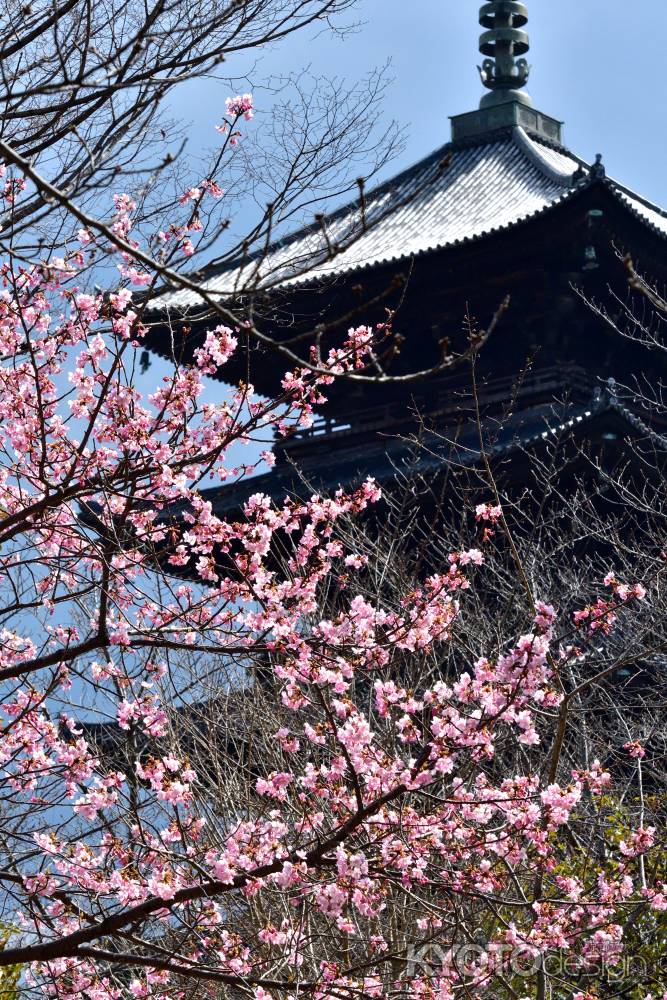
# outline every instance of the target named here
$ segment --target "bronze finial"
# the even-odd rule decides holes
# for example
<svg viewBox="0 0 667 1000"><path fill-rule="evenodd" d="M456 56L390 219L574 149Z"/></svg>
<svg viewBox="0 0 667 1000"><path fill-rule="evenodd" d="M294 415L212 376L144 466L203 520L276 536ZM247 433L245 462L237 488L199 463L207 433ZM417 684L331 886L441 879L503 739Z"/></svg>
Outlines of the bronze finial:
<svg viewBox="0 0 667 1000"><path fill-rule="evenodd" d="M503 130L514 129L518 126L551 142L562 143L562 122L536 109L525 88L530 72L530 67L525 57L529 50L529 37L524 28L528 21L527 6L518 0L489 0L480 7L479 18L483 31L480 37L480 50L484 58L479 70L482 82L487 89L478 110L452 116L452 141L457 142L495 134Z"/></svg>
<svg viewBox="0 0 667 1000"><path fill-rule="evenodd" d="M529 50L529 36L523 29L529 19L526 6L516 0L493 0L481 6L479 18L481 26L486 29L480 36L480 52L486 57L479 69L481 80L490 93L483 97L480 103L480 108L517 101L530 107L532 102L528 94L521 90L527 82L531 68L524 56Z"/></svg>

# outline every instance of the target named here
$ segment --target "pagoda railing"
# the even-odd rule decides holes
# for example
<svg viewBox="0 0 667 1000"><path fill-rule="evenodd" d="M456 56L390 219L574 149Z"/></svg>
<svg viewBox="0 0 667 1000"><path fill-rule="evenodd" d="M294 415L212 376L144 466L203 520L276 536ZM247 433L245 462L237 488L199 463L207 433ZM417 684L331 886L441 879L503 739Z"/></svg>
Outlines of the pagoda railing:
<svg viewBox="0 0 667 1000"><path fill-rule="evenodd" d="M581 367L565 365L542 369L522 378L511 377L483 380L478 386L478 398L481 407L485 409L513 400L524 400L549 394L576 395L585 399L592 397L596 383ZM281 442L281 449L288 450L322 436L343 436L399 424L406 424L405 408L398 414L396 400L351 412L345 415L333 414L317 418L310 427L296 432L286 441ZM471 384L464 379L433 383L429 394L412 398L411 407L413 413L429 419L462 415L472 405Z"/></svg>

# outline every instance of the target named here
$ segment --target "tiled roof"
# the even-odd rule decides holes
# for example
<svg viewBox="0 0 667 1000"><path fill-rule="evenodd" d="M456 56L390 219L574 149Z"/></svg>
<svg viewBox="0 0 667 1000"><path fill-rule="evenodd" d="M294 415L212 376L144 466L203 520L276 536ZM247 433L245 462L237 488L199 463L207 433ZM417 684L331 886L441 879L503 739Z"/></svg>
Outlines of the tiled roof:
<svg viewBox="0 0 667 1000"><path fill-rule="evenodd" d="M416 441L400 435L381 435L357 441L330 451L323 449L294 464L284 460L269 472L203 491L201 496L211 503L213 514L220 518L242 518L244 506L253 494L266 494L279 504L286 498L307 499L315 492L329 496L338 488L351 489L370 476L385 488L394 483L425 479L431 481L445 470L479 467L482 460L478 425L471 421L424 431ZM621 448L627 440L634 442L627 453L631 460L638 454L638 444L650 448L653 455L659 456L661 469L667 461L667 437L651 428L607 389L597 391L584 403L543 403L521 409L505 420L490 415L482 421L482 433L486 454L494 461L502 461L538 451L545 446L559 447L597 440L616 440ZM99 506L93 503L82 506L81 519L94 530L102 531ZM175 502L158 518L166 523L181 522L189 506L183 502ZM180 570L167 569L175 575L193 575L193 566Z"/></svg>
<svg viewBox="0 0 667 1000"><path fill-rule="evenodd" d="M370 475L383 486L401 477L433 476L445 468L477 466L481 460L478 426L473 422L456 427L443 427L434 432L425 432L420 439L422 447L401 436L377 436L328 453L324 462L320 452L298 462L298 467L287 462L279 464L267 473L203 492L203 496L211 501L214 513L220 517L238 516L250 496L256 493L265 493L280 501L286 496L305 498L316 492L330 494L340 487L351 488ZM575 404L541 404L521 409L503 422L491 416L484 422L483 433L487 454L496 459L510 457L519 452L531 451L549 443L563 442L582 436L587 439L614 427L619 438L632 438L643 442L658 452L667 455L667 438L651 429L635 414L606 390L593 395L588 402ZM169 509L169 517L179 517L179 509L177 503Z"/></svg>
<svg viewBox="0 0 667 1000"><path fill-rule="evenodd" d="M667 214L639 197L633 193L626 190L619 185L614 186L622 201L647 223L661 234L667 236Z"/></svg>
<svg viewBox="0 0 667 1000"><path fill-rule="evenodd" d="M226 298L248 285L264 288L296 286L334 275L344 275L379 264L402 260L442 248L471 241L510 227L546 211L569 198L578 190L572 175L588 176L588 165L564 149L546 144L517 127L494 138L465 145L446 145L367 195L364 228L358 203L346 206L326 218L326 238L319 226L307 227L273 245L262 258L250 259L238 266L204 272L202 282L208 292ZM656 230L667 237L667 214L610 179L607 184L623 203ZM197 305L197 295L187 290L175 290L153 301L153 309L186 309Z"/></svg>

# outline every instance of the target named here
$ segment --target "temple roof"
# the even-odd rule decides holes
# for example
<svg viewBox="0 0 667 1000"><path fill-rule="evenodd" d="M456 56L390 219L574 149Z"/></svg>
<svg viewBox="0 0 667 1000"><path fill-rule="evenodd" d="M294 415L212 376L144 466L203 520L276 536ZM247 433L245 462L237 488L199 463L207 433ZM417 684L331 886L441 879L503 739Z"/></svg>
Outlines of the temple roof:
<svg viewBox="0 0 667 1000"><path fill-rule="evenodd" d="M243 289L292 288L427 254L448 247L468 243L517 226L526 221L548 213L592 184L603 184L622 205L660 235L667 238L667 213L607 176L599 161L591 165L562 147L517 126L470 141L447 144L367 195L363 214L358 200L339 209L322 223L306 227L270 246L266 252L222 268L204 269L200 279L206 290L225 299L241 293ZM186 311L197 306L198 296L189 290L167 291L152 302L152 309Z"/></svg>
<svg viewBox="0 0 667 1000"><path fill-rule="evenodd" d="M527 5L519 0L488 0L479 8L481 66L477 66L485 93L477 110L452 117L452 141L366 194L361 181L358 198L327 216L317 215L314 222L253 253L206 267L195 277L207 294L225 301L271 290L289 291L376 268L409 261L453 247L474 243L551 213L589 188L604 187L630 217L634 216L661 238L667 238L667 213L607 176L599 155L591 165L563 147L561 122L537 110L525 88L532 71L526 56L530 48ZM162 315L172 309L181 315L203 304L195 289L166 288L151 301L150 311ZM589 205L589 210L600 216L600 209Z"/></svg>
<svg viewBox="0 0 667 1000"><path fill-rule="evenodd" d="M421 476L432 477L447 469L479 466L482 461L478 424L472 420L463 423L439 424L436 430L425 429L415 437L394 432L355 440L352 433L347 446L336 448L330 435L326 462L318 452L294 462L282 461L270 472L202 492L203 498L211 502L213 513L219 517L240 517L245 504L254 493L265 493L279 503L285 496L307 500L314 492L329 494L339 488L352 489L369 476L385 487L398 480L408 481ZM575 402L541 403L520 408L509 419L491 415L483 419L482 430L486 453L492 461L511 459L520 454L532 453L546 446L558 447L601 439L616 441L618 448L631 439L636 449L639 443L664 457L667 453L667 437L650 427L609 389L597 386L587 399ZM181 508L175 503L167 517L179 519Z"/></svg>

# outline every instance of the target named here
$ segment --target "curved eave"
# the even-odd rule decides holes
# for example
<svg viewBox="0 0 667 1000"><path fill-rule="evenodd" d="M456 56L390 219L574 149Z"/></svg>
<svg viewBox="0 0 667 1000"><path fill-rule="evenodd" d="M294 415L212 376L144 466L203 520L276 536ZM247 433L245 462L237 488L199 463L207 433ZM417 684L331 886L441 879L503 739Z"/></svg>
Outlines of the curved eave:
<svg viewBox="0 0 667 1000"><path fill-rule="evenodd" d="M648 229L657 235L663 240L667 240L667 213L645 202L637 196L619 187L613 181L609 183L614 194L625 208ZM647 210L661 219L661 224L651 221L650 215L645 214L637 207L638 203Z"/></svg>
<svg viewBox="0 0 667 1000"><path fill-rule="evenodd" d="M299 290L312 288L329 281L334 282L379 268L410 263L414 261L422 260L431 255L445 251L474 245L495 236L505 234L521 228L523 224L538 220L557 210L563 203L568 201L576 194L578 189L572 189L564 193L560 198L535 212L517 217L512 223L483 230L471 236L442 243L436 243L413 253L391 256L354 266L344 271L338 271L330 275L319 275L301 279L259 290L263 294L269 294L274 290L286 291L293 289Z"/></svg>
<svg viewBox="0 0 667 1000"><path fill-rule="evenodd" d="M471 237L444 244L437 244L407 256L389 256L383 260L362 264L344 273L307 279L289 286L289 291L304 293L350 278L359 277L376 271L381 272L389 268L406 267L439 254L450 254L470 248L481 247L485 242L499 240L515 234L519 237L548 220L557 220L560 215L580 202L590 199L597 205L601 196L610 199L615 209L634 229L639 226L654 242L652 257L667 269L667 255L662 252L667 243L667 215L665 219L665 231L651 221L634 205L638 200L618 188L614 182L604 178L592 178L563 192L559 198L539 211L522 217L509 225L490 228ZM167 347L169 340L159 335L161 325L157 317L152 319L153 326L147 337L148 346L160 356L170 360L171 355ZM169 314L173 320L195 323L204 320L208 312L193 305L181 310L170 306ZM612 220L606 220L605 225L610 237L621 236L628 240L628 232L621 232L625 227ZM650 211L659 211L651 206Z"/></svg>
<svg viewBox="0 0 667 1000"><path fill-rule="evenodd" d="M261 492L279 504L288 496L301 501L308 498L314 490L327 494L338 488L350 489L370 475L387 490L396 482L435 476L454 465L460 468L473 468L482 462L475 429L470 438L454 439L448 444L438 435L437 451L430 450L419 458L419 453L394 439L395 447L379 452L369 468L367 448L365 467L353 468L349 458L343 459L329 481L309 484L294 467L278 469L237 483L202 491L202 497L211 502L214 515L222 519L243 520L245 504L251 495ZM614 432L621 448L629 441L643 441L652 448L662 463L667 462L667 438L652 429L640 418L607 392L587 403L568 407L549 416L541 415L537 421L521 411L514 416L518 426L507 428L504 440L488 446L487 454L493 463L515 462L546 447L580 447L598 442L605 433ZM194 566L180 569L164 565L165 572L174 577L193 576ZM169 510L168 519L171 524L179 524L183 509L175 505ZM496 435L497 427L494 419L492 435ZM521 420L526 420L525 429L520 426ZM309 463L308 473L314 472ZM634 455L634 444L629 453Z"/></svg>
<svg viewBox="0 0 667 1000"><path fill-rule="evenodd" d="M347 203L327 217L327 229L334 244L341 243L341 249L329 258L318 226L308 225L273 243L267 251L214 268L204 269L202 277L209 295L221 301L243 298L244 271L251 277L254 265L261 260L265 272L249 295L287 292L327 280L357 274L367 269L413 259L449 246L459 246L505 230L543 212L570 193L572 177L577 170L586 170L585 163L562 147L532 137L518 126L470 141L447 144L367 194L367 228L360 226L358 203ZM155 302L150 311L161 313L168 309L186 316L186 310L197 308L186 290L164 289L165 303ZM509 220L500 225L479 226L494 217ZM403 244L396 253L381 253L394 243ZM457 229L469 232L460 238ZM302 274L294 262L301 261Z"/></svg>
<svg viewBox="0 0 667 1000"><path fill-rule="evenodd" d="M476 426L467 434L457 433L450 443L443 437L448 427L443 428L430 448L419 457L414 448L399 438L390 438L381 443L366 445L353 456L338 452L339 461L325 467L320 459L304 463L305 475L327 471L327 483L312 482L312 490L295 466L284 466L248 479L202 491L202 498L211 502L214 515L222 519L244 520L244 505L252 494L263 493L279 504L289 495L298 500L308 499L314 489L329 495L339 487L349 489L370 475L387 488L394 482L427 475L433 476L452 466L472 468L482 462ZM496 439L487 446L487 454L493 463L521 461L521 456L530 454L550 445L560 447L596 442L607 432L616 432L620 447L627 441L644 442L660 457L660 468L667 462L667 439L605 389L585 403L553 408L553 412L519 410L504 429L502 441L497 439L497 420L493 418L489 436ZM81 509L81 519L89 529L104 536L108 529L102 524L95 504L84 504ZM170 566L161 552L156 555L166 573L173 578L197 578L194 563L182 568ZM174 502L159 518L161 523L180 525L187 505ZM629 451L630 459L636 454L634 444Z"/></svg>
<svg viewBox="0 0 667 1000"><path fill-rule="evenodd" d="M368 273L374 270L411 264L438 253L477 245L489 239L516 231L520 232L528 225L556 215L563 206L584 197L596 189L603 189L611 195L620 208L662 242L667 242L667 213L619 185L609 178L591 178L563 192L558 198L534 212L519 216L511 223L482 230L470 236L446 242L437 242L412 253L390 255L334 272L307 276L300 279L278 282L275 285L259 288L256 293L268 297L279 292L304 291ZM198 312L205 313L193 304L179 308L174 305L161 310L157 305L147 312L165 315L170 312L180 319L196 319ZM664 220L664 226L652 221L638 206ZM208 292L221 303L228 300L227 295Z"/></svg>
<svg viewBox="0 0 667 1000"><path fill-rule="evenodd" d="M298 291L305 291L373 271L395 266L408 265L416 261L420 261L439 253L477 245L491 238L505 235L556 213L565 204L571 202L593 187L593 182L563 192L561 197L536 212L521 216L510 224L486 229L472 236L443 243L437 243L410 254L388 256L384 258L357 265L346 270L324 275L318 275L275 285L271 287L258 289L258 294L266 296L279 292ZM166 316L169 312L180 320L197 321L198 315L205 316L209 309L200 309L194 304L179 310L177 306L170 306L165 310L158 310L156 306L154 311ZM222 303L230 300L221 294L215 297ZM169 353L153 348L164 357L169 357ZM214 293L208 292L209 296L214 297Z"/></svg>
<svg viewBox="0 0 667 1000"><path fill-rule="evenodd" d="M329 281L333 282L380 268L411 263L438 253L476 245L488 239L522 230L526 226L558 213L563 206L584 197L597 189L604 190L612 195L618 206L663 242L667 243L667 213L619 185L613 179L592 177L564 191L561 196L537 211L518 216L512 223L483 230L468 237L431 245L413 253L402 255L391 255L381 259L357 265L346 270L329 275L318 275L259 290L261 294L270 295L272 291L280 291L309 289ZM639 204L664 219L664 228L653 222L635 204Z"/></svg>

